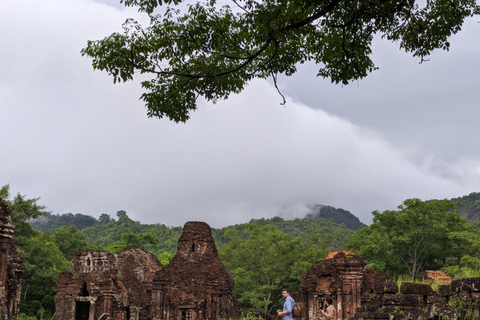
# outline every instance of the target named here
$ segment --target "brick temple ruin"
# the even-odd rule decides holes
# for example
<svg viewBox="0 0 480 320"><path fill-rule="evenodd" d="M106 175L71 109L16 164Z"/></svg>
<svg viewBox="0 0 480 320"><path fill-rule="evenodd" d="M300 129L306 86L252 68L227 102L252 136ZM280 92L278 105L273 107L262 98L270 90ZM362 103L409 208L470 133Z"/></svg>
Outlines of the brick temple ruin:
<svg viewBox="0 0 480 320"><path fill-rule="evenodd" d="M127 319L147 319L149 315L150 300L147 293L151 291L151 284L155 272L161 269L162 265L154 255L135 246L130 246L114 254L99 250L89 250L75 253L72 262L72 272L62 272L59 276L57 281L58 291L55 297L56 319L95 320L99 319L103 316L110 315L112 319L122 320Z"/></svg>
<svg viewBox="0 0 480 320"><path fill-rule="evenodd" d="M62 272L57 279L58 290L55 300L56 320L101 320L109 317L113 320L166 320L235 319L239 317L239 306L233 296L234 280L219 258L210 227L205 222L186 222L177 246L177 252L169 265L164 268L153 254L134 246L128 247L114 254L99 250L76 252L72 262L71 272ZM299 291L291 294L302 306L302 319L319 319L326 295L330 295L338 312L337 319L368 320L439 320L480 319L480 278L452 280L440 271L426 271L423 276L426 283L436 280L443 283L435 293L428 284L404 283L400 287L373 270L365 269L366 259L348 251L331 252L325 260L316 262L302 277ZM22 282L21 277L25 271L21 258L14 245L14 227L12 223L12 214L5 202L0 197L0 320L13 320L17 318Z"/></svg>
<svg viewBox="0 0 480 320"><path fill-rule="evenodd" d="M177 252L171 262L164 268L156 273L153 281L152 296L152 319L180 319L185 320L208 319L237 319L239 315L239 306L233 296L234 280L219 258L214 240L209 225L203 222L186 222L181 236L178 241Z"/></svg>
<svg viewBox="0 0 480 320"><path fill-rule="evenodd" d="M472 278L453 280L441 271L426 271L423 276L425 284L405 282L399 288L397 283L389 281L375 270L365 269L366 259L348 251L330 252L325 260L316 262L302 278L299 292L293 295L303 305L301 319L321 319L320 309L324 307L324 297L329 294L334 300L338 319L373 320L439 320L480 319L480 278ZM435 293L430 285L433 280L443 283Z"/></svg>
<svg viewBox="0 0 480 320"><path fill-rule="evenodd" d="M0 198L0 319L5 320L16 319L17 317L22 283L21 276L25 273L25 268L22 260L14 245L14 241L15 237L14 232L14 227L12 223L12 214L5 201Z"/></svg>
<svg viewBox="0 0 480 320"><path fill-rule="evenodd" d="M234 280L219 258L210 227L205 222L186 222L177 246L177 253L169 264L163 267L155 256L133 245L114 254L99 250L89 250L76 253L73 260L72 271L61 273L58 279L58 292L55 299L57 320L101 320L108 315L113 320L168 320L235 319L239 318L239 306L233 296ZM367 320L451 320L480 318L480 278L456 280L444 285L436 292L427 284L403 283L399 291L397 283L387 281L386 277L371 269L365 269L366 259L348 251L336 251L329 254L325 260L316 262L302 277L299 291L291 294L302 306L300 319L320 319L326 295L333 297L338 319ZM440 272L430 272L423 275L427 279L438 277L442 281L449 280ZM276 316L264 315L268 319L277 319Z"/></svg>
<svg viewBox="0 0 480 320"><path fill-rule="evenodd" d="M302 319L313 319L320 318L323 314L319 311L325 307L325 297L328 295L332 297L335 303L338 318L346 319L353 318L356 309L362 306L362 298L369 296L374 290L374 283L386 281L386 277L371 269L365 269L366 259L355 254L349 251L336 251L330 253L325 260L316 262L302 277L299 291L294 296L302 305Z"/></svg>
<svg viewBox="0 0 480 320"><path fill-rule="evenodd" d="M231 318L238 318L239 307L233 296L233 279L219 258L210 227L205 222L187 222L178 243L177 252L169 265L164 268L154 255L135 246L128 247L114 254L99 250L89 250L75 253L71 272L62 272L57 280L58 292L55 298L56 320L96 320L109 316L114 320L173 319L185 320Z"/></svg>

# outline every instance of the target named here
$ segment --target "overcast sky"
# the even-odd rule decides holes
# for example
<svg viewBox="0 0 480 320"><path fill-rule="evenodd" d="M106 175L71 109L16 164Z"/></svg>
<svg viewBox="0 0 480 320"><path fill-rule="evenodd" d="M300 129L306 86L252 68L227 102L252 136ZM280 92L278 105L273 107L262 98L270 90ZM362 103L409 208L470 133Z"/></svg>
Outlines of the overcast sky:
<svg viewBox="0 0 480 320"><path fill-rule="evenodd" d="M379 40L375 42L373 58L379 69L365 79L348 86L333 85L316 77L315 65L302 66L296 76L280 79L280 88L287 97L287 105L281 106L282 99L269 81L252 81L244 92L216 105L203 102L185 125L147 117L145 107L138 99L142 92L138 83L114 84L107 74L92 69L90 60L79 53L88 40L98 40L120 29L127 16L142 19L133 8L126 9L113 1L65 0L16 0L3 3L0 17L0 185L10 184L12 192L38 198L53 213L81 213L97 217L104 212L116 218L116 211L123 210L135 221L180 226L191 220L204 221L215 227L247 222L251 219L281 215L285 218L303 217L311 205L320 204L343 208L358 216L363 223L371 223L371 211L394 209L405 199L415 197L423 200L453 198L480 191L480 17L469 20L460 33L452 38L450 52L435 52L427 63L421 64L394 44Z"/></svg>

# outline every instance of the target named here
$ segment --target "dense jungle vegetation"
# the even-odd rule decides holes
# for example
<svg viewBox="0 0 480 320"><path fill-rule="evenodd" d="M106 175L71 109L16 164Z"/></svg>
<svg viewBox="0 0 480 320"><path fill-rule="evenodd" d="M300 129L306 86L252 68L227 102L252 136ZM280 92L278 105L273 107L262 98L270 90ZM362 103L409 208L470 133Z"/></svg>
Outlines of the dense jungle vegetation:
<svg viewBox="0 0 480 320"><path fill-rule="evenodd" d="M374 211L371 226L366 226L348 211L327 206L312 206L312 213L301 219L285 220L279 217L255 219L247 223L212 230L220 257L235 279L234 294L243 309L265 309L271 312L279 307L281 288L287 287L294 291L298 289L301 277L316 261L324 259L331 250L349 249L367 258L370 267L395 280L399 278L418 279L425 269L441 269L455 278L479 274L480 266L480 193L471 193L470 195L449 200L432 200L406 199L396 210ZM57 276L61 271L70 270L71 260L75 251L90 249L101 249L111 252L115 252L133 243L155 254L165 266L175 254L177 242L183 227L171 227L160 224L145 224L132 220L125 211L118 211L115 219L104 213L98 219L84 214L51 214L39 202L40 198L30 198L19 193L11 196L9 185L0 188L0 197L6 201L12 211L16 235L15 244L23 259L26 268L20 306L21 318L35 317L44 318L53 316Z"/></svg>

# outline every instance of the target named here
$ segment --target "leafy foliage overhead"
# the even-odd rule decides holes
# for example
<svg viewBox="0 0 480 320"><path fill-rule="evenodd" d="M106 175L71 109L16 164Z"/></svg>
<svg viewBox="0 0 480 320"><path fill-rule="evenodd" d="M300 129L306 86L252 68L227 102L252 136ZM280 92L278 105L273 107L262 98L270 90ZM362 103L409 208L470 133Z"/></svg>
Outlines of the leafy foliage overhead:
<svg viewBox="0 0 480 320"><path fill-rule="evenodd" d="M150 17L150 26L144 27L132 19L128 19L123 26L124 32L111 34L102 40L90 41L81 53L92 58L94 69L104 70L113 77L114 82L132 80L136 72L149 74L153 76L141 84L146 91L141 97L148 109L148 117L167 117L177 122L185 122L189 117L189 113L197 108L197 98L202 97L213 102L243 90L248 81L254 78L273 78L276 85L277 74L293 75L296 71L296 65L310 61L319 65L318 75L343 84L365 77L376 68L371 58L373 37L377 35L398 43L401 48L422 60L435 49L449 49L448 38L460 30L465 18L480 13L480 9L475 0L390 0L236 0L217 2L213 0L190 2L179 0L121 0L128 6L136 7Z"/></svg>

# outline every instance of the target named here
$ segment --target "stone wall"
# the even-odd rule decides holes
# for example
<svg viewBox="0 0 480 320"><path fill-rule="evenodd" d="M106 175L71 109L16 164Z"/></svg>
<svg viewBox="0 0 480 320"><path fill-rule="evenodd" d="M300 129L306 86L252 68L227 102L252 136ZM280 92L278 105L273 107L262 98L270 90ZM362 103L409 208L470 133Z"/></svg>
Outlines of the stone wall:
<svg viewBox="0 0 480 320"><path fill-rule="evenodd" d="M458 319L458 312L456 308L452 306L445 305L441 296L435 294L431 287L427 284L422 284L403 282L399 292L397 283L393 282L384 282L376 284L375 291L368 302L367 300L362 307L357 309L355 316L356 319L452 319Z"/></svg>
<svg viewBox="0 0 480 320"><path fill-rule="evenodd" d="M402 283L399 293L397 284L393 282L377 283L374 295L362 307L357 309L355 316L356 319L401 320L405 319L428 320L432 320L441 319L446 320L469 319L480 319L480 278L469 278L452 281L450 285L441 285L436 293L428 284L408 283Z"/></svg>
<svg viewBox="0 0 480 320"><path fill-rule="evenodd" d="M22 282L21 278L25 270L22 260L14 245L14 241L15 237L14 232L14 227L12 224L12 214L4 200L0 198L0 320L11 320L17 318Z"/></svg>

